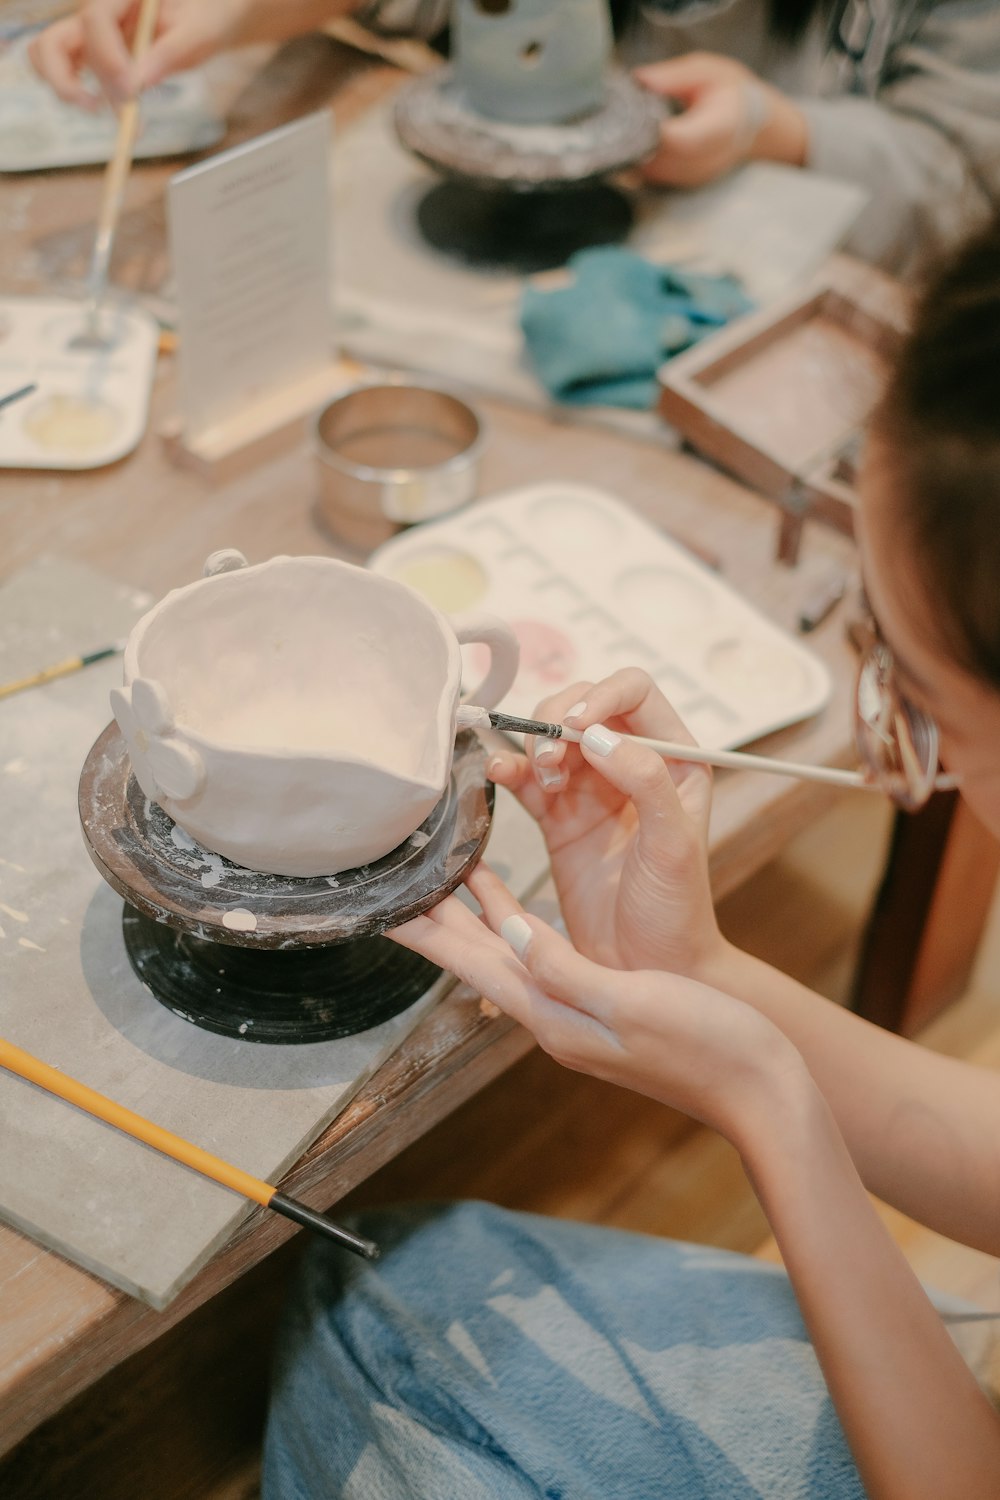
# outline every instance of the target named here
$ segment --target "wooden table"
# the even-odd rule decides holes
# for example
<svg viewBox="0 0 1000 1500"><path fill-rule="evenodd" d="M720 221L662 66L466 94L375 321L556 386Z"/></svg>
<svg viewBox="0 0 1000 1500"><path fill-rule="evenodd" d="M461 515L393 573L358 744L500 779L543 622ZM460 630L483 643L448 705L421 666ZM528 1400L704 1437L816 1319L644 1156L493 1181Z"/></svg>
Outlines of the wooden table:
<svg viewBox="0 0 1000 1500"><path fill-rule="evenodd" d="M80 474L8 473L0 480L0 567L10 573L47 551L79 559L155 594L199 576L204 557L219 546L239 546L254 562L277 552L343 552L314 518L312 468L304 445L219 488L168 465L157 433L176 408L173 360L160 359L148 434L136 452L110 469ZM831 532L809 527L799 568L791 570L774 563L777 516L769 504L690 457L550 414L517 410L483 400L490 432L482 492L557 477L604 487L668 530L718 553L727 578L781 625L793 630L799 607L821 579L853 562L851 543ZM159 1315L8 1229L0 1230L0 1454L112 1367L180 1321L263 1258L293 1231L275 1215L250 1218L228 1248L203 1270L166 1312ZM282 1186L315 1206L328 1207L530 1049L531 1038L505 1018L485 1014L476 997L458 986L296 1165ZM99 192L96 173L79 170L0 182L0 289L30 294L83 275ZM711 832L711 876L718 897L736 888L841 795L825 787L744 774L719 775ZM391 73L320 37L287 47L250 81L231 109L233 140L334 100L340 123L385 91ZM771 737L762 751L832 765L852 765L850 700L855 660L838 610L809 642L831 669L835 688L830 706L814 720ZM116 279L136 286L157 287L165 266L163 190L174 163L135 167L116 262Z"/></svg>

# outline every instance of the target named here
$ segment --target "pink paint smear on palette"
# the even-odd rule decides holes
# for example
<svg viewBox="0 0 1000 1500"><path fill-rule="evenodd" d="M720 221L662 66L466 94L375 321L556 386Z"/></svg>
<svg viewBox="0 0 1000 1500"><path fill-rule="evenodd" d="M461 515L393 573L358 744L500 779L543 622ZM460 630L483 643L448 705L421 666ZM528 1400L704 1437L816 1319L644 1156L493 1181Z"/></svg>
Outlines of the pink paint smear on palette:
<svg viewBox="0 0 1000 1500"><path fill-rule="evenodd" d="M723 580L609 494L583 485L551 483L513 490L392 538L372 555L368 566L414 587L446 614L474 608L498 614L511 624L521 644L521 665L515 684L501 706L508 713L531 717L540 699L577 680L596 680L623 666L642 666L659 684L701 745L729 749L815 714L829 701L832 684L824 663L798 641L771 622ZM482 647L465 648L468 680L476 678L486 664Z"/></svg>

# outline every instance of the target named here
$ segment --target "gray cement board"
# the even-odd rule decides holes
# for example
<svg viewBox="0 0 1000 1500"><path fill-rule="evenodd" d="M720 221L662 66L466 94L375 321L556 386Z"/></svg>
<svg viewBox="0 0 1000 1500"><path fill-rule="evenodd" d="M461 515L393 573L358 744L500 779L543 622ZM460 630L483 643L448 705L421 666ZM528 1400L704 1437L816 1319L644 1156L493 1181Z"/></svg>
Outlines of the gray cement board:
<svg viewBox="0 0 1000 1500"><path fill-rule="evenodd" d="M120 934L121 901L99 877L84 848L76 807L79 772L92 742L110 719L108 691L120 678L121 662L115 658L0 702L0 1035L58 1068L259 1177L276 1181L393 1050L442 991L439 985L402 1015L354 1038L303 1046L251 1045L208 1033L179 1018L155 1001L132 972ZM226 1240L248 1210L244 1200L0 1069L0 1218L154 1307L163 1307ZM123 636L150 600L79 565L53 560L34 565L0 587L0 682Z"/></svg>

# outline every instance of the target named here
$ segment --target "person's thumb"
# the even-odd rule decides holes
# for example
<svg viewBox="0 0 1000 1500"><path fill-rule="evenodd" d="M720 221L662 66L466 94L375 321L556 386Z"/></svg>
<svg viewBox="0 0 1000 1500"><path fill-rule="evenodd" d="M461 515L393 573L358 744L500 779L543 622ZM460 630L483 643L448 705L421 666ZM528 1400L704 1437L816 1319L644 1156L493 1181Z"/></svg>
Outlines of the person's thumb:
<svg viewBox="0 0 1000 1500"><path fill-rule="evenodd" d="M634 77L641 87L664 98L671 98L686 106L690 105L702 91L718 81L718 67L715 60L697 53L693 53L638 68L634 71Z"/></svg>

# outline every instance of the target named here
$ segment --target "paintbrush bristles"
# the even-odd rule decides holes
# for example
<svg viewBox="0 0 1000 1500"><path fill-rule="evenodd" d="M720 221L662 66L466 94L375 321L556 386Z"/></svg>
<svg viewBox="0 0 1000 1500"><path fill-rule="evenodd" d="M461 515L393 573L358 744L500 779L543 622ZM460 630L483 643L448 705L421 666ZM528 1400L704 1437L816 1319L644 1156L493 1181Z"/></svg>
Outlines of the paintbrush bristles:
<svg viewBox="0 0 1000 1500"><path fill-rule="evenodd" d="M456 720L456 728L459 730L480 728L484 729L489 728L491 722L489 713L483 708L471 705L460 705L457 711Z"/></svg>

